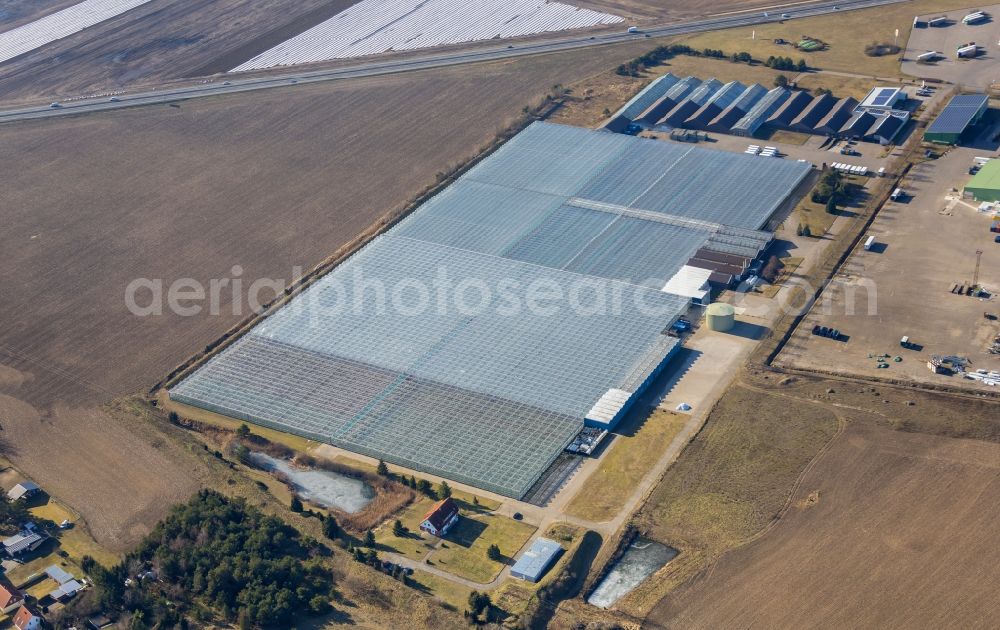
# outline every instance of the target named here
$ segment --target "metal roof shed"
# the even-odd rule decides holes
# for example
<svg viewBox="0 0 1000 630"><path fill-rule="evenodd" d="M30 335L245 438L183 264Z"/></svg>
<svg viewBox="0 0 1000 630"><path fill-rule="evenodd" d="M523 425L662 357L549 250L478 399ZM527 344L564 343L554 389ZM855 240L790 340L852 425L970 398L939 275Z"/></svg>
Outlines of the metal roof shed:
<svg viewBox="0 0 1000 630"><path fill-rule="evenodd" d="M737 122L767 93L767 89L760 85L755 83L746 88L742 94L706 125L706 130L728 133L732 126Z"/></svg>
<svg viewBox="0 0 1000 630"><path fill-rule="evenodd" d="M654 80L625 104L621 109L616 112L614 116L623 116L631 120L635 118L666 93L680 79L677 77L669 73Z"/></svg>
<svg viewBox="0 0 1000 630"><path fill-rule="evenodd" d="M786 88L776 87L770 91L754 105L748 113L732 127L732 134L742 136L752 136L783 103L789 97L790 93Z"/></svg>
<svg viewBox="0 0 1000 630"><path fill-rule="evenodd" d="M890 144L905 124L907 119L891 115L880 117L867 133L867 137L875 140L883 144Z"/></svg>
<svg viewBox="0 0 1000 630"><path fill-rule="evenodd" d="M964 132L979 121L988 108L988 96L984 94L961 94L955 96L941 112L925 132L924 137L926 141L944 144L956 144Z"/></svg>
<svg viewBox="0 0 1000 630"><path fill-rule="evenodd" d="M815 130L820 133L834 134L839 132L841 128L853 116L853 111L858 102L852 97L846 97L839 100L821 121L816 125Z"/></svg>
<svg viewBox="0 0 1000 630"><path fill-rule="evenodd" d="M976 200L981 202L988 201L1000 201L1000 160L996 159L992 159L985 163L964 189L966 193L971 193Z"/></svg>
<svg viewBox="0 0 1000 630"><path fill-rule="evenodd" d="M539 581L563 550L562 546L555 541L543 538L537 538L529 549L520 557L511 569L511 576L534 583Z"/></svg>
<svg viewBox="0 0 1000 630"><path fill-rule="evenodd" d="M813 101L813 97L808 93L804 91L794 91L781 107L779 107L769 119L768 124L782 128L788 128L796 117Z"/></svg>
<svg viewBox="0 0 1000 630"><path fill-rule="evenodd" d="M28 497L41 491L39 486L30 480L26 480L14 486L7 494L8 498L13 501L15 501L23 497Z"/></svg>
<svg viewBox="0 0 1000 630"><path fill-rule="evenodd" d="M685 265L666 283L662 290L665 292L690 298L694 302L698 304L707 304L710 300L711 288L708 281L712 271L708 269Z"/></svg>
<svg viewBox="0 0 1000 630"><path fill-rule="evenodd" d="M62 585L74 580L74 577L69 573L57 565L51 565L44 570L45 574L59 584Z"/></svg>
<svg viewBox="0 0 1000 630"><path fill-rule="evenodd" d="M837 103L837 99L829 94L822 94L811 101L803 109L790 123L791 128L808 133L813 131L815 127L821 120L833 107Z"/></svg>

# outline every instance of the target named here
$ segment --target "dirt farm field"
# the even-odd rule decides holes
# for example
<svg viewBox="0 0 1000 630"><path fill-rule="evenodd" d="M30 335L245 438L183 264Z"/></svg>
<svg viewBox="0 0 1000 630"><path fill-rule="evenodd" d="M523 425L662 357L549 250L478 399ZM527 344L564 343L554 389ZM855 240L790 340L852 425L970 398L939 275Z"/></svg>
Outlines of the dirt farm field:
<svg viewBox="0 0 1000 630"><path fill-rule="evenodd" d="M41 95L62 97L116 89L128 84L198 75L235 52L261 51L287 38L288 33L303 30L353 4L353 0L275 0L270 2L193 0L153 0L148 3L102 23L0 65L0 96L5 100L36 97ZM61 8L65 6L48 0L46 4Z"/></svg>
<svg viewBox="0 0 1000 630"><path fill-rule="evenodd" d="M650 627L709 628L740 626L781 627L990 627L1000 613L994 592L1000 564L1000 548L995 543L1000 506L1000 445L898 432L852 424L805 475L784 518L762 539L724 557L708 575L663 602L646 620Z"/></svg>
<svg viewBox="0 0 1000 630"><path fill-rule="evenodd" d="M930 355L962 355L972 360L971 369L1000 370L1000 357L986 353L987 345L1000 331L1000 322L984 319L984 312L1000 313L1000 299L983 300L949 293L952 284L972 281L977 250L983 251L979 282L995 293L1000 290L1000 246L993 242L989 215L977 213L975 201L949 203L947 196L953 187L961 189L970 178L967 172L974 157L990 151L957 147L940 158L915 165L901 185L908 194L901 202L888 202L867 233L876 240L870 252L858 246L779 356L776 365L852 375L875 376L903 381L985 390L986 386L960 376L936 375L925 367ZM834 327L850 338L844 343L810 334L814 325ZM888 368L878 368L874 357L888 352ZM920 348L903 349L899 342L905 334Z"/></svg>
<svg viewBox="0 0 1000 630"><path fill-rule="evenodd" d="M245 287L257 277L288 281L296 264L308 270L362 230L434 182L436 173L473 155L530 101L539 99L554 84L582 79L636 53L627 48L602 50L607 58L584 52L353 82L307 86L166 106L0 127L0 157L8 166L0 177L0 243L7 269L1 278L0 385L3 439L17 448L9 457L41 485L85 515L99 541L124 548L172 502L197 486L197 471L175 461L162 441L109 420L101 405L125 393L143 391L242 318L232 315L230 292L220 292L220 316L132 316L125 305L125 287L135 278L163 279L165 288L178 278L211 279L234 278L233 265L241 265Z"/></svg>
<svg viewBox="0 0 1000 630"><path fill-rule="evenodd" d="M79 0L33 0L29 3L22 0L0 0L0 31L7 31L77 3Z"/></svg>

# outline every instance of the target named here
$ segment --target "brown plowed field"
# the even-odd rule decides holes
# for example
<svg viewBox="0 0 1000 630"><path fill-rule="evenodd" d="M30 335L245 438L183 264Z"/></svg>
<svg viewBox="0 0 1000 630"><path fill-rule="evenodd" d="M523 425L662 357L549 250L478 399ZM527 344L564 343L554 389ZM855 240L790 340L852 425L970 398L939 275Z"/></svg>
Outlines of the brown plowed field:
<svg viewBox="0 0 1000 630"><path fill-rule="evenodd" d="M0 65L0 97L5 100L47 96L71 96L116 89L129 84L198 75L200 70L234 50L259 52L284 40L289 32L297 33L353 4L355 0L271 0L264 2L249 0L153 0L146 4L80 32L42 47ZM64 9L64 5L47 0L48 4Z"/></svg>
<svg viewBox="0 0 1000 630"><path fill-rule="evenodd" d="M99 541L121 549L172 502L197 485L199 471L171 455L157 437L132 431L126 420L110 421L101 406L122 394L144 390L241 319L233 315L228 291L221 292L222 315L135 317L125 308L125 286L135 278L165 279L165 287L178 278L230 278L233 265L242 265L245 287L255 278L289 279L296 264L308 270L358 233L435 181L435 174L471 156L528 103L537 100L556 83L567 84L607 69L641 50L633 45L492 64L358 81L308 85L104 114L19 123L0 127L0 251L4 251L4 273L0 275L0 423L16 464L85 515Z"/></svg>
<svg viewBox="0 0 1000 630"><path fill-rule="evenodd" d="M0 0L0 32L4 32L77 3L80 0L33 0L29 1L21 0Z"/></svg>
<svg viewBox="0 0 1000 630"><path fill-rule="evenodd" d="M713 569L660 603L647 619L649 627L705 628L753 627L768 628L889 628L996 627L1000 612L996 591L1000 575L1000 547L996 544L1000 514L1000 444L908 433L853 422L806 474L787 513L770 532L752 544L724 556Z"/></svg>

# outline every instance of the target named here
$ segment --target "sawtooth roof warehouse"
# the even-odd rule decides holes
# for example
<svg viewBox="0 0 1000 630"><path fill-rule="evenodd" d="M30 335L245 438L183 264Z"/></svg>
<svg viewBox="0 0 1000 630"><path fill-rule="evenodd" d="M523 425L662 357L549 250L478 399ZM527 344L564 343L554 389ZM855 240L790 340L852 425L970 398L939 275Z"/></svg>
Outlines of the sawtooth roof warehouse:
<svg viewBox="0 0 1000 630"><path fill-rule="evenodd" d="M731 281L773 238L764 228L810 172L810 164L749 156L539 122L523 132L175 386L170 396L178 401L296 434L516 498L523 498L585 424L612 428L630 404L678 350L678 339L665 333L691 304L691 297L665 291L677 274L690 278L692 267L720 285ZM414 287L432 287L444 277L451 287L476 283L480 293L498 297L515 285L516 300L495 300L472 310L450 302L443 308ZM547 292L578 299L550 300L544 309L527 307L526 291L543 284ZM386 307L386 292L404 302Z"/></svg>

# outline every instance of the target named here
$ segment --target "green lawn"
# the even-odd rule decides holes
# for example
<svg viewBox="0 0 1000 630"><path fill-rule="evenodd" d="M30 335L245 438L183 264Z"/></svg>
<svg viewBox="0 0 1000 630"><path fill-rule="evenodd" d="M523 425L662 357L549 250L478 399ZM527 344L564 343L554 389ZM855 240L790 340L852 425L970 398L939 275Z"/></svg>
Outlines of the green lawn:
<svg viewBox="0 0 1000 630"><path fill-rule="evenodd" d="M487 583L493 580L505 566L505 562L496 562L487 558L487 550L493 544L497 545L505 559L509 560L515 556L535 531L535 527L526 523L495 514L486 513L472 516L465 514L448 534L441 547L432 552L430 559L435 566L461 577L480 583Z"/></svg>
<svg viewBox="0 0 1000 630"><path fill-rule="evenodd" d="M418 570L411 577L412 581L416 583L416 588L445 602L459 611L465 610L468 606L468 599L472 589L447 579Z"/></svg>
<svg viewBox="0 0 1000 630"><path fill-rule="evenodd" d="M403 555L414 560L420 561L433 548L433 544L437 540L420 531L419 527L426 513L435 502L425 497L420 497L405 509L398 517L408 531L403 537L394 536L392 529L393 523L396 519L391 519L378 528L375 533L377 544L386 549Z"/></svg>

